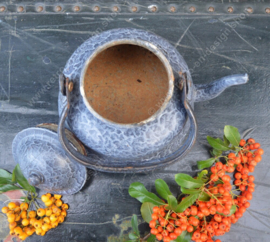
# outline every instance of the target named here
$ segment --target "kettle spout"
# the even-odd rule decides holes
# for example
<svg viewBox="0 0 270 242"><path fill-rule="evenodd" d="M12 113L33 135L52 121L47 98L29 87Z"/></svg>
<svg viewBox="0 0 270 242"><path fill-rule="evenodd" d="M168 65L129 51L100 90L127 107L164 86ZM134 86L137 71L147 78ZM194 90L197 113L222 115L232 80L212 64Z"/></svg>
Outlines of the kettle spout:
<svg viewBox="0 0 270 242"><path fill-rule="evenodd" d="M204 101L212 99L216 97L220 94L227 88L231 86L243 84L247 83L249 78L248 79L248 74L235 74L237 75L232 75L224 77L218 80L212 82L208 84L196 85L195 84L196 92L196 97L195 102Z"/></svg>

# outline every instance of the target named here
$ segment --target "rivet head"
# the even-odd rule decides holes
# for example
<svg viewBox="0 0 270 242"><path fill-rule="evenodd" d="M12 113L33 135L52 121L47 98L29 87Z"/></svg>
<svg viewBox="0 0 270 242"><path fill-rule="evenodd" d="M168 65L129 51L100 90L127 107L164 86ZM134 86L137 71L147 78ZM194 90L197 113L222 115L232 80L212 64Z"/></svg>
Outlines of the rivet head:
<svg viewBox="0 0 270 242"><path fill-rule="evenodd" d="M0 12L3 12L7 9L3 6L0 7Z"/></svg>
<svg viewBox="0 0 270 242"><path fill-rule="evenodd" d="M42 12L44 8L42 7L44 6L37 6L36 9L37 12Z"/></svg>
<svg viewBox="0 0 270 242"><path fill-rule="evenodd" d="M209 12L214 12L215 10L216 9L212 6L211 5L208 9Z"/></svg>
<svg viewBox="0 0 270 242"><path fill-rule="evenodd" d="M94 6L93 9L94 12L96 12L100 11L100 7L98 6Z"/></svg>
<svg viewBox="0 0 270 242"><path fill-rule="evenodd" d="M117 6L113 6L112 11L114 12L118 12L119 11L119 7Z"/></svg>
<svg viewBox="0 0 270 242"><path fill-rule="evenodd" d="M132 6L131 9L132 12L137 12L138 10L139 9L135 6Z"/></svg>
<svg viewBox="0 0 270 242"><path fill-rule="evenodd" d="M22 6L18 6L17 8L17 12L23 12L24 11L24 7Z"/></svg>
<svg viewBox="0 0 270 242"><path fill-rule="evenodd" d="M267 14L270 14L270 8L266 8L265 11Z"/></svg>
<svg viewBox="0 0 270 242"><path fill-rule="evenodd" d="M73 89L73 82L69 82L68 85L68 89L70 93Z"/></svg>
<svg viewBox="0 0 270 242"><path fill-rule="evenodd" d="M229 6L231 7L228 7L227 11L230 13L232 13L234 11L233 7Z"/></svg>
<svg viewBox="0 0 270 242"><path fill-rule="evenodd" d="M174 12L172 13L176 12L176 7L175 6L171 6L170 8L170 12Z"/></svg>
<svg viewBox="0 0 270 242"><path fill-rule="evenodd" d="M58 5L58 6L55 7L55 11L58 12L62 11L62 7Z"/></svg>
<svg viewBox="0 0 270 242"><path fill-rule="evenodd" d="M192 5L189 9L190 12L195 12L196 10L197 9L193 6Z"/></svg>
<svg viewBox="0 0 270 242"><path fill-rule="evenodd" d="M253 13L253 8L251 7L247 7L246 10L248 13Z"/></svg>
<svg viewBox="0 0 270 242"><path fill-rule="evenodd" d="M157 8L158 10L157 6L153 5L148 7L151 12L157 12Z"/></svg>
<svg viewBox="0 0 270 242"><path fill-rule="evenodd" d="M79 12L80 10L80 6L74 6L73 11L75 12Z"/></svg>

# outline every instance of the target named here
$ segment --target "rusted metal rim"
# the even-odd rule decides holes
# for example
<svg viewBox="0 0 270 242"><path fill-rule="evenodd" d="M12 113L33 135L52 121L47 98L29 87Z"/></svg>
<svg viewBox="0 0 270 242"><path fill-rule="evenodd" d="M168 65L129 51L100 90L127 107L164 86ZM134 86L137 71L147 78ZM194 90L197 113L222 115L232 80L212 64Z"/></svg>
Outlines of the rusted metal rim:
<svg viewBox="0 0 270 242"><path fill-rule="evenodd" d="M138 40L125 39L121 39L116 41L115 40L98 47L94 53L87 59L81 72L80 79L80 92L83 98L84 103L90 112L97 118L101 120L106 123L110 123L114 125L118 125L122 127L126 127L128 128L136 126L145 124L156 119L157 116L164 110L171 98L173 94L174 88L174 74L169 62L165 56L159 48L151 43L146 41ZM146 119L137 123L130 123L126 124L114 122L103 117L94 110L87 100L86 95L84 88L84 82L86 73L90 63L97 55L106 49L113 46L121 45L122 44L130 44L140 46L150 51L157 56L164 66L166 70L168 79L168 91L163 103L161 106L153 115Z"/></svg>

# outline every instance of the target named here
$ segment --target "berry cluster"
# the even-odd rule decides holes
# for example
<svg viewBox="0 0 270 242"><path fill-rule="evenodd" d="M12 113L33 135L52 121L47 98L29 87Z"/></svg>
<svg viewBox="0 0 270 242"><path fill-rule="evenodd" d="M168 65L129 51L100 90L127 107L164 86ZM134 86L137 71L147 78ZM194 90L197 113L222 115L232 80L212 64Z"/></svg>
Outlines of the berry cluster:
<svg viewBox="0 0 270 242"><path fill-rule="evenodd" d="M35 233L38 235L44 236L47 231L58 226L58 224L63 222L67 214L68 205L62 202L61 195L56 194L53 196L49 193L42 195L41 200L45 203L46 208L38 208L36 212L35 210L30 211L31 200L29 204L25 202L19 204L11 202L6 206L2 208L2 212L6 214L9 225L11 235L15 235L19 237L19 239L24 240L28 237Z"/></svg>
<svg viewBox="0 0 270 242"><path fill-rule="evenodd" d="M151 229L150 233L155 235L157 239L166 242L174 240L184 231L192 233L192 239L196 242L213 242L213 237L223 235L230 230L231 224L236 223L250 205L248 201L252 199L252 195L255 186L254 181L254 176L248 174L254 171L255 166L261 161L261 156L264 152L259 143L256 143L254 139L248 139L247 143L243 138L240 142L240 146L237 153L230 153L226 156L222 156L223 162L219 161L212 166L210 175L208 180L201 189L201 191L207 193L209 197L208 201L200 201L197 199L194 204L181 213L177 213L167 209L167 205L152 208L153 210L152 219L149 224ZM231 176L225 173L234 173L235 180L234 187L231 183ZM215 242L221 242L218 238Z"/></svg>

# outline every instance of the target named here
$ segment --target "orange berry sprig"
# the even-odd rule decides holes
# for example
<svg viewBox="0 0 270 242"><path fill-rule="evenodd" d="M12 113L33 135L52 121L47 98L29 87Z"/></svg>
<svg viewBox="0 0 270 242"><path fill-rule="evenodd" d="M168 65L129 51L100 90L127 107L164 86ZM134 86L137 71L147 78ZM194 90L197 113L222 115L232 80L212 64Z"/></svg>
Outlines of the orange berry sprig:
<svg viewBox="0 0 270 242"><path fill-rule="evenodd" d="M185 209L183 212L179 213L167 209L167 205L155 206L153 209L152 219L149 224L151 229L150 233L154 235L160 241L168 242L174 240L185 231L192 233L191 239L197 242L205 241L210 242L214 242L213 237L222 235L230 231L231 225L237 222L243 215L246 210L250 205L249 201L252 199L252 194L255 188L254 180L254 176L249 174L254 171L255 167L261 160L261 156L265 152L260 148L260 144L255 142L252 138L246 141L241 139L239 144L240 148L236 154L232 152L225 156L226 164L219 161L212 166L210 176L208 180L200 189L202 192L206 192L209 197L208 201L200 201L197 199L194 204ZM231 177L227 173L234 173L235 181L234 179L235 190L231 182ZM221 242L218 238L215 242ZM235 192L239 192L238 196Z"/></svg>
<svg viewBox="0 0 270 242"><path fill-rule="evenodd" d="M2 208L2 213L6 214L9 225L10 231L10 235L16 235L19 239L24 240L28 237L35 233L38 235L43 236L51 229L57 227L61 223L62 223L67 215L68 205L62 202L61 195L54 194L53 196L49 193L41 196L41 199L44 203L46 207L37 209L37 211L33 210L29 211L32 200L28 203L24 202L19 205L18 203L11 202L6 206Z"/></svg>

